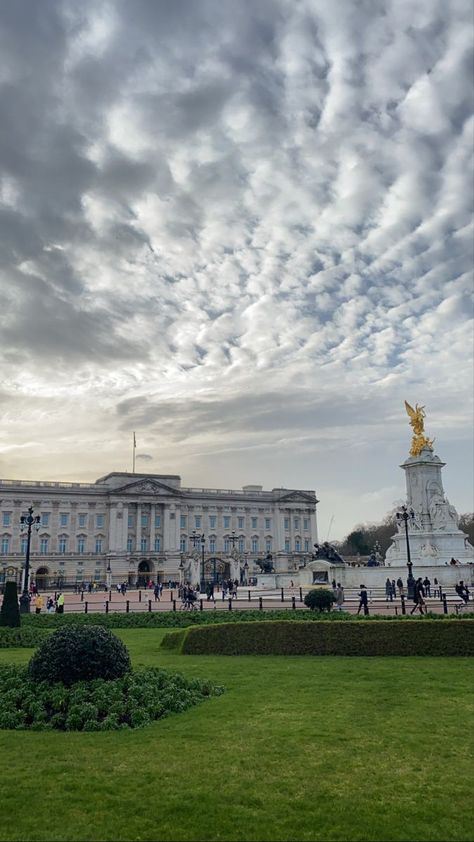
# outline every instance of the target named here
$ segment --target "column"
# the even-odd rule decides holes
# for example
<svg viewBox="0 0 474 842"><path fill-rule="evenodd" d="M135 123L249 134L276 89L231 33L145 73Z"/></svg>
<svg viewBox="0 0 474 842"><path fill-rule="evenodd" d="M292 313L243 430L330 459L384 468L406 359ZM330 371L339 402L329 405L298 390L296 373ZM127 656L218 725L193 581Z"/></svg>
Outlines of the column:
<svg viewBox="0 0 474 842"><path fill-rule="evenodd" d="M111 552L116 551L117 547L117 504L112 504L110 508L109 527L108 545Z"/></svg>
<svg viewBox="0 0 474 842"><path fill-rule="evenodd" d="M150 509L150 551L154 553L155 543L155 530L156 508L156 504L152 502Z"/></svg>
<svg viewBox="0 0 474 842"><path fill-rule="evenodd" d="M127 550L128 528L128 506L124 504L122 512L122 527L121 546L121 550L125 552Z"/></svg>
<svg viewBox="0 0 474 842"><path fill-rule="evenodd" d="M310 518L311 536L311 551L315 550L313 546L315 543L319 543L318 538L317 522L316 513L316 507L315 510L311 512Z"/></svg>
<svg viewBox="0 0 474 842"><path fill-rule="evenodd" d="M141 504L137 502L136 507L136 551L138 552L140 551L142 530L141 525Z"/></svg>
<svg viewBox="0 0 474 842"><path fill-rule="evenodd" d="M169 505L164 505L163 510L163 551L168 551L171 549L170 536L170 512Z"/></svg>
<svg viewBox="0 0 474 842"><path fill-rule="evenodd" d="M181 535L180 518L181 511L179 506L176 506L175 511L175 537L174 548L180 549L180 539ZM204 520L204 515L203 517L202 523Z"/></svg>
<svg viewBox="0 0 474 842"><path fill-rule="evenodd" d="M278 506L275 506L273 515L274 521L274 534L275 538L274 551L278 552L284 549L284 542L282 536L282 516L280 510Z"/></svg>

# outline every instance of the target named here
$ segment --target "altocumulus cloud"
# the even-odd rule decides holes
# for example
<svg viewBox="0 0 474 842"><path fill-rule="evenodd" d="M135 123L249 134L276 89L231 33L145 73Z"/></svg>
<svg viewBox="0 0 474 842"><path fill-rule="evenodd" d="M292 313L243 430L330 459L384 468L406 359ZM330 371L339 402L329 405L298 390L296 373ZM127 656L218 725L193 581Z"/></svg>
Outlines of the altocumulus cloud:
<svg viewBox="0 0 474 842"><path fill-rule="evenodd" d="M147 469L182 474L186 483L236 486L249 481L314 488L335 514L340 533L355 519L381 516L403 486L395 465L406 455L409 434L401 409L404 397L427 404L431 429L454 468L452 498L461 508L469 506L469 480L464 467L472 409L471 271L472 267L472 13L470 1L392 0L356 3L294 0L110 0L15 0L0 9L0 222L2 475L86 479L130 464L129 430L135 429Z"/></svg>

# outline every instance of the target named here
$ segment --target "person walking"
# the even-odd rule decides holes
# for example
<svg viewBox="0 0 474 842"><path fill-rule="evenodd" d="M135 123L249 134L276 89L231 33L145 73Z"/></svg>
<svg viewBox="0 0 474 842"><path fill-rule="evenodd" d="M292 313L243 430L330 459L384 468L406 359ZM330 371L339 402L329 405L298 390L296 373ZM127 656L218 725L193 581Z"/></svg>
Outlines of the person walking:
<svg viewBox="0 0 474 842"><path fill-rule="evenodd" d="M154 587L154 596L155 602L158 601L160 601L160 587L158 583L156 583Z"/></svg>
<svg viewBox="0 0 474 842"><path fill-rule="evenodd" d="M388 577L386 580L385 587L386 599L392 601L393 601L392 590L392 585L391 581Z"/></svg>
<svg viewBox="0 0 474 842"><path fill-rule="evenodd" d="M424 598L425 594L423 583L420 576L416 581L414 587L414 605L410 613L412 615L418 608L421 614L426 613L426 606ZM425 607L425 611L423 611L423 607Z"/></svg>
<svg viewBox="0 0 474 842"><path fill-rule="evenodd" d="M399 595L400 597L404 595L404 587L403 580L399 576L396 583L399 591Z"/></svg>
<svg viewBox="0 0 474 842"><path fill-rule="evenodd" d="M338 581L335 591L336 604L338 612L343 610L344 596L344 589Z"/></svg>
<svg viewBox="0 0 474 842"><path fill-rule="evenodd" d="M362 607L365 615L368 615L368 595L366 587L363 583L360 586L359 601L360 599L357 613L358 616Z"/></svg>
<svg viewBox="0 0 474 842"><path fill-rule="evenodd" d="M61 591L58 595L56 602L56 613L63 614L64 612L64 605L65 599L64 595Z"/></svg>
<svg viewBox="0 0 474 842"><path fill-rule="evenodd" d="M425 595L429 597L431 597L431 582L430 580L426 575L424 581L423 579L423 584L425 591Z"/></svg>
<svg viewBox="0 0 474 842"><path fill-rule="evenodd" d="M396 598L396 581L394 580L391 581L392 600Z"/></svg>
<svg viewBox="0 0 474 842"><path fill-rule="evenodd" d="M40 614L42 609L44 606L44 600L41 594L37 593L35 597L35 612L36 614Z"/></svg>

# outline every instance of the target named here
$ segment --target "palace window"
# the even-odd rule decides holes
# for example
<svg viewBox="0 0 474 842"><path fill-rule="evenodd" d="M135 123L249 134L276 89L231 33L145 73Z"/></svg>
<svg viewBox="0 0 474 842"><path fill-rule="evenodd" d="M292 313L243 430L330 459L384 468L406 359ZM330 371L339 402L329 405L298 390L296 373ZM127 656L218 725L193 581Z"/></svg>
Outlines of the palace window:
<svg viewBox="0 0 474 842"><path fill-rule="evenodd" d="M67 513L62 512L59 516L59 525L62 527L67 527L68 525L69 517L69 513Z"/></svg>
<svg viewBox="0 0 474 842"><path fill-rule="evenodd" d="M225 538L224 541L224 552L229 552L230 547L230 543L228 538Z"/></svg>
<svg viewBox="0 0 474 842"><path fill-rule="evenodd" d="M95 553L97 554L101 554L102 552L102 540L103 539L97 538L95 542Z"/></svg>
<svg viewBox="0 0 474 842"><path fill-rule="evenodd" d="M308 530L309 528L309 520L308 518L304 518L303 521L303 526L304 530Z"/></svg>
<svg viewBox="0 0 474 842"><path fill-rule="evenodd" d="M226 529L230 529L231 520L230 516L224 516L223 521L223 528Z"/></svg>
<svg viewBox="0 0 474 842"><path fill-rule="evenodd" d="M59 553L64 554L67 552L67 538L63 537L60 537L58 543L58 547Z"/></svg>
<svg viewBox="0 0 474 842"><path fill-rule="evenodd" d="M9 512L4 512L3 515L3 526L6 527L11 525L11 513Z"/></svg>
<svg viewBox="0 0 474 842"><path fill-rule="evenodd" d="M141 517L141 524L142 528L144 528L148 527L148 514L142 514Z"/></svg>
<svg viewBox="0 0 474 842"><path fill-rule="evenodd" d="M254 553L258 553L259 549L259 543L258 538L253 538L252 541L252 552Z"/></svg>
<svg viewBox="0 0 474 842"><path fill-rule="evenodd" d="M85 528L87 524L87 514L85 513L80 513L78 516L78 527L81 528Z"/></svg>
<svg viewBox="0 0 474 842"><path fill-rule="evenodd" d="M289 530L290 526L290 521L289 517L285 517L284 520L284 528L285 530Z"/></svg>
<svg viewBox="0 0 474 842"><path fill-rule="evenodd" d="M300 518L296 517L294 519L294 527L295 529L299 529L299 519Z"/></svg>
<svg viewBox="0 0 474 842"><path fill-rule="evenodd" d="M96 528L101 528L103 527L105 522L105 518L104 514L97 514L96 517Z"/></svg>
<svg viewBox="0 0 474 842"><path fill-rule="evenodd" d="M309 550L309 539L305 538L304 541L304 548L305 552L308 552Z"/></svg>
<svg viewBox="0 0 474 842"><path fill-rule="evenodd" d="M21 552L24 556L26 554L27 548L27 538L22 538L21 541Z"/></svg>
<svg viewBox="0 0 474 842"><path fill-rule="evenodd" d="M147 538L143 537L142 537L140 541L140 550L143 554L143 552L147 552Z"/></svg>
<svg viewBox="0 0 474 842"><path fill-rule="evenodd" d="M129 514L128 517L128 528L133 528L134 522L134 518L132 514Z"/></svg>
<svg viewBox="0 0 474 842"><path fill-rule="evenodd" d="M181 515L180 518L180 528L182 529L186 529L186 515Z"/></svg>
<svg viewBox="0 0 474 842"><path fill-rule="evenodd" d="M196 515L194 519L195 521L195 527L196 529L200 529L201 527L202 519L201 515Z"/></svg>
<svg viewBox="0 0 474 842"><path fill-rule="evenodd" d="M180 551L184 553L185 551L186 553L187 543L186 539L185 537L181 537L180 544Z"/></svg>
<svg viewBox="0 0 474 842"><path fill-rule="evenodd" d="M155 539L154 546L155 544L155 552L160 552L161 548L161 539L158 535Z"/></svg>
<svg viewBox="0 0 474 842"><path fill-rule="evenodd" d="M238 517L238 529L244 529L244 517Z"/></svg>
<svg viewBox="0 0 474 842"><path fill-rule="evenodd" d="M209 515L209 528L211 529L215 529L216 527L216 521L217 519L215 515L211 515L210 517Z"/></svg>
<svg viewBox="0 0 474 842"><path fill-rule="evenodd" d="M266 530L270 530L271 528L271 519L269 518L265 518L265 528Z"/></svg>
<svg viewBox="0 0 474 842"><path fill-rule="evenodd" d="M301 540L298 538L296 538L295 541L295 550L296 552L300 552L301 550Z"/></svg>
<svg viewBox="0 0 474 842"><path fill-rule="evenodd" d="M271 539L266 539L265 546L267 552L271 552L272 548L272 543Z"/></svg>
<svg viewBox="0 0 474 842"><path fill-rule="evenodd" d="M156 515L155 518L155 528L160 528L161 526L161 515Z"/></svg>
<svg viewBox="0 0 474 842"><path fill-rule="evenodd" d="M216 549L216 543L215 538L210 538L209 541L209 549L211 553L215 553Z"/></svg>
<svg viewBox="0 0 474 842"><path fill-rule="evenodd" d="M48 538L41 538L40 543L40 553L43 554L47 554L48 552L48 545L49 543Z"/></svg>
<svg viewBox="0 0 474 842"><path fill-rule="evenodd" d="M133 540L130 536L127 540L127 552L131 553L132 551L133 553Z"/></svg>
<svg viewBox="0 0 474 842"><path fill-rule="evenodd" d="M4 554L8 554L9 552L10 540L8 537L5 537L1 539L1 553Z"/></svg>
<svg viewBox="0 0 474 842"><path fill-rule="evenodd" d="M257 517L252 517L251 519L251 523L252 529L256 529L258 528L257 523L258 525L258 521Z"/></svg>
<svg viewBox="0 0 474 842"><path fill-rule="evenodd" d="M77 543L77 552L80 554L84 554L85 550L85 539L81 537L82 538L78 538Z"/></svg>
<svg viewBox="0 0 474 842"><path fill-rule="evenodd" d="M287 537L285 540L285 552L289 553L290 551L290 541Z"/></svg>
<svg viewBox="0 0 474 842"><path fill-rule="evenodd" d="M50 513L42 512L41 515L41 525L44 527L49 526L49 523Z"/></svg>
<svg viewBox="0 0 474 842"><path fill-rule="evenodd" d="M243 553L244 551L245 542L244 539L240 538L238 544L238 548L240 553Z"/></svg>

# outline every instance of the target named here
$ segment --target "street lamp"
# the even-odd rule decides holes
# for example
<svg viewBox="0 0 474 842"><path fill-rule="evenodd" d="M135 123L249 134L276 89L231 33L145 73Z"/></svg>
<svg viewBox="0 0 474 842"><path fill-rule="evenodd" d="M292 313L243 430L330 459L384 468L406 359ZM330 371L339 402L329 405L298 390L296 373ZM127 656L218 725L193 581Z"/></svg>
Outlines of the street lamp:
<svg viewBox="0 0 474 842"><path fill-rule="evenodd" d="M407 580L408 598L411 599L414 597L414 590L415 580L413 576L412 569L413 565L411 561L408 527L408 522L413 523L415 520L415 514L412 508L408 510L406 506L402 506L401 511L396 513L397 521L399 524L404 521L407 553L407 558L408 576Z"/></svg>
<svg viewBox="0 0 474 842"><path fill-rule="evenodd" d="M33 506L28 507L28 515L20 517L20 530L22 533L26 527L27 531L27 541L25 563L25 569L23 589L19 602L19 607L20 613L30 613L29 586L30 551L32 527L34 526L37 532L41 524L41 516L33 516Z"/></svg>

